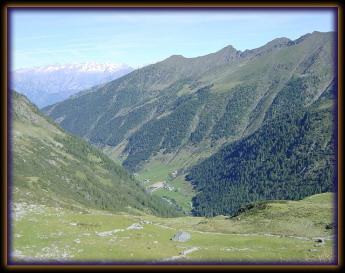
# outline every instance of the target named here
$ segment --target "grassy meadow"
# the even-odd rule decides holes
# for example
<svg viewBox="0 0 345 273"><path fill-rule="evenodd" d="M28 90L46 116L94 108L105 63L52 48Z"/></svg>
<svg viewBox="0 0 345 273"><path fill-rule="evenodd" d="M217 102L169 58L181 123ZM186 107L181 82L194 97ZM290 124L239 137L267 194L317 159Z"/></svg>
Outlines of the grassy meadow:
<svg viewBox="0 0 345 273"><path fill-rule="evenodd" d="M328 193L310 197L300 201L283 201L267 202L243 212L235 217L219 216L212 218L194 217L160 218L137 211L126 213L109 214L108 212L83 208L72 210L63 206L49 206L50 202L40 205L33 205L20 199L14 202L11 233L11 258L14 263L74 263L85 262L95 264L105 263L116 264L122 263L129 264L137 263L144 264L208 263L225 264L253 264L272 263L277 264L298 263L332 263L335 256L333 252L335 240L333 236L334 228L330 225L333 221L333 194ZM173 235L182 230L190 234L191 238L185 242L171 241ZM316 242L321 238L323 242Z"/></svg>

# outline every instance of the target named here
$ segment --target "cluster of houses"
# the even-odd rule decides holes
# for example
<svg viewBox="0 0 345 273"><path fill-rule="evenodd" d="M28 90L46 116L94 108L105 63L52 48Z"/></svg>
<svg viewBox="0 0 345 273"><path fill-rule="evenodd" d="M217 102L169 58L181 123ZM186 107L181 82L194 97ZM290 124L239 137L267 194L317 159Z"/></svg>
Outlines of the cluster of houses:
<svg viewBox="0 0 345 273"><path fill-rule="evenodd" d="M150 193L158 189L155 187L146 187L146 192Z"/></svg>
<svg viewBox="0 0 345 273"><path fill-rule="evenodd" d="M146 191L148 192L152 192L162 188L166 190L170 191L174 190L174 187L172 186L167 185L166 182L168 181L164 181L162 182L158 182L150 186L146 187ZM143 180L142 183L146 183L150 181L144 182L145 180ZM147 180L149 179L145 179Z"/></svg>
<svg viewBox="0 0 345 273"><path fill-rule="evenodd" d="M170 191L174 190L174 187L166 185L165 183L163 188Z"/></svg>
<svg viewBox="0 0 345 273"><path fill-rule="evenodd" d="M175 189L173 186L166 185L167 181L162 181L164 182L157 182L150 186L146 187L146 191L150 193L151 192L155 191L162 188L166 190L171 191ZM170 178L174 178L176 177L178 172L177 173L177 170L170 174ZM150 182L150 180L149 179L145 179L139 182L145 184ZM138 174L133 174L136 175ZM179 190L178 188L177 190Z"/></svg>
<svg viewBox="0 0 345 273"><path fill-rule="evenodd" d="M169 175L173 178L175 178L177 175L178 171L177 170L173 172Z"/></svg>

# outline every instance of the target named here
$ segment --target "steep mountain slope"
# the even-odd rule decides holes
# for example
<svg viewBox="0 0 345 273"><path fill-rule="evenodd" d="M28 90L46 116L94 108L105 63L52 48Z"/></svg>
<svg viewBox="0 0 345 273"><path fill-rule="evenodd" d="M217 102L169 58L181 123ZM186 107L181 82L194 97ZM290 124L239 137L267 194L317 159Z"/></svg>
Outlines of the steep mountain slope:
<svg viewBox="0 0 345 273"><path fill-rule="evenodd" d="M281 115L268 122L253 134L247 137L226 146L211 157L191 168L187 178L193 183L198 194L193 198L194 211L195 215L212 216L223 214L234 214L243 204L255 201L280 199L287 200L298 200L312 194L336 190L336 175L335 171L336 161L335 136L336 138L334 99L335 87L322 95L317 102L306 108L292 110Z"/></svg>
<svg viewBox="0 0 345 273"><path fill-rule="evenodd" d="M119 65L117 64L88 62L89 63L72 63L63 65L59 64L39 67L25 68L14 70L11 74L11 80L10 82L11 88L25 95L38 106L41 107L61 101L82 90L106 83L116 79L132 71L132 68L124 64Z"/></svg>
<svg viewBox="0 0 345 273"><path fill-rule="evenodd" d="M334 33L313 32L294 41L284 38L275 39L264 46L253 50L239 51L229 46L215 53L195 58L187 58L175 55L161 62L139 69L92 92L85 92L63 102L44 108L43 111L70 132L86 139L95 146L106 151L111 157L121 161L129 170L140 170L155 160L182 170L215 152L225 143L230 143L254 133L266 122L289 110L302 108L312 104L330 86L334 79Z"/></svg>
<svg viewBox="0 0 345 273"><path fill-rule="evenodd" d="M106 156L91 146L87 142L67 133L61 128L46 117L22 95L13 91L11 95L11 183L10 187L13 193L12 204L47 204L53 207L64 207L77 209L81 207L104 209L110 211L123 211L137 209L163 216L175 216L179 214L175 209L160 198L150 196L131 176L124 168L115 164Z"/></svg>

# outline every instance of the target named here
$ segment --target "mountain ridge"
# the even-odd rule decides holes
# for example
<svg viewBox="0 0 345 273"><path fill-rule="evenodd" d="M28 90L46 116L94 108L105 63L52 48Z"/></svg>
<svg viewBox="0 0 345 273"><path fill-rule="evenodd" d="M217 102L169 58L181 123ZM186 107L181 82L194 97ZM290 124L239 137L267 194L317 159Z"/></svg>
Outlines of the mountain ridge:
<svg viewBox="0 0 345 273"><path fill-rule="evenodd" d="M249 133L256 130L265 118L265 113L283 86L295 75L305 81L310 90L316 87L315 92L321 94L326 87L318 87L311 81L314 76L329 85L332 80L331 74L332 68L331 57L325 59L326 63L320 65L325 73L319 76L313 69L318 69L309 60L320 58L326 58L332 42L332 33L321 33L317 32L298 39L291 43L286 38L280 38L268 43L264 46L246 53L236 50L231 47L226 47L215 53L190 59L173 56L165 60L134 71L118 80L108 83L93 93L85 94L59 104L44 108L43 111L47 113L69 131L87 139L92 143L99 144L115 143L117 146L123 139L129 139L134 132L130 133L129 129L140 128L145 124L176 109L176 105L189 101L197 96L207 101L214 98L219 100L219 106L212 106L210 115L215 116L214 122L203 125L207 127L222 128L212 123L223 123L228 121L219 119L218 115L234 112L229 106L235 104L248 105L238 111L252 111L252 117L247 114L240 117L237 123L225 125L238 129L232 131L235 138L244 133L243 128ZM110 141L113 133L109 133L108 137L100 139L96 136L101 131L107 133L112 126L120 127L124 134L115 142ZM96 108L94 114L79 112L84 110L77 108L77 102L87 108L94 104ZM69 115L76 117L83 114L85 120L78 125L73 121L69 119ZM228 58L234 58L228 64L222 53L227 50L231 52ZM59 113L64 104L69 105L62 116ZM230 131L219 135L230 138ZM249 102L244 102L245 96L254 98ZM203 95L198 91L205 87ZM227 111L225 101L229 101ZM102 95L98 98L93 97L97 94ZM274 77L268 78L270 72ZM143 116L138 120L137 115ZM212 87L206 88L212 83ZM311 94L306 97L316 95Z"/></svg>
<svg viewBox="0 0 345 273"><path fill-rule="evenodd" d="M29 99L40 107L55 103L67 98L75 93L94 86L103 84L120 77L134 70L134 69L124 64L100 63L93 62L79 63L75 63L61 64L57 64L17 69L12 71L10 81L10 85L12 89L17 90L21 93L29 97Z"/></svg>
<svg viewBox="0 0 345 273"><path fill-rule="evenodd" d="M144 172L160 164L170 170L177 170L179 182L190 167L211 156L225 146L248 137L273 120L287 113L305 109L318 100L336 82L334 51L336 45L334 33L314 32L292 41L286 38L278 38L259 48L248 51L238 51L231 46L226 47L214 53L194 58L188 58L174 55L165 60L134 71L119 79L107 84L93 92L87 92L58 104L44 108L43 111L67 130L82 137L101 150L131 171Z"/></svg>
<svg viewBox="0 0 345 273"><path fill-rule="evenodd" d="M17 72L38 71L42 71L46 72L51 71L65 69L77 69L80 71L101 71L103 72L107 70L110 71L118 71L122 69L132 68L131 67L125 64L103 63L94 62L90 61L91 62L86 62L82 63L72 62L64 64L56 63L50 65L38 66L14 69L13 72Z"/></svg>

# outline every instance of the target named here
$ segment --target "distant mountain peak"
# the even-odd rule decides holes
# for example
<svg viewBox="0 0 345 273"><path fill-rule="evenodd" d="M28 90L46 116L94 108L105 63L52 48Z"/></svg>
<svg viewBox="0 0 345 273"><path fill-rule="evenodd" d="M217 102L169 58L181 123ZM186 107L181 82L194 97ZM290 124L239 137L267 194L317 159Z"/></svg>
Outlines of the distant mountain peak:
<svg viewBox="0 0 345 273"><path fill-rule="evenodd" d="M232 46L233 45L229 45L225 47L220 50L220 51L227 52L235 52L239 51Z"/></svg>
<svg viewBox="0 0 345 273"><path fill-rule="evenodd" d="M81 64L80 65L80 70L83 71L97 71L101 72L105 71L112 72L118 71L122 69L125 69L130 68L128 65L124 64L102 63L90 62L89 62Z"/></svg>
<svg viewBox="0 0 345 273"><path fill-rule="evenodd" d="M77 70L81 71L104 72L104 71L111 72L115 72L124 69L132 68L126 64L104 63L93 62L89 61L91 62L86 62L82 63L72 62L65 64L55 63L51 65L39 66L24 68L15 69L14 71L19 72L35 71L44 72L49 72L61 70Z"/></svg>
<svg viewBox="0 0 345 273"><path fill-rule="evenodd" d="M170 57L165 60L174 60L181 59L185 59L185 57L181 55L171 55Z"/></svg>
<svg viewBox="0 0 345 273"><path fill-rule="evenodd" d="M284 37L280 37L282 38L278 38L274 39L266 44L265 47L275 47L285 45L292 40L289 40L291 39Z"/></svg>
<svg viewBox="0 0 345 273"><path fill-rule="evenodd" d="M12 88L25 95L34 103L41 107L60 101L80 91L109 82L125 75L133 71L133 68L125 64L103 63L94 62L93 61L81 63L73 62L65 64L61 64L57 63L49 65L17 69L12 71L11 83L10 84Z"/></svg>

